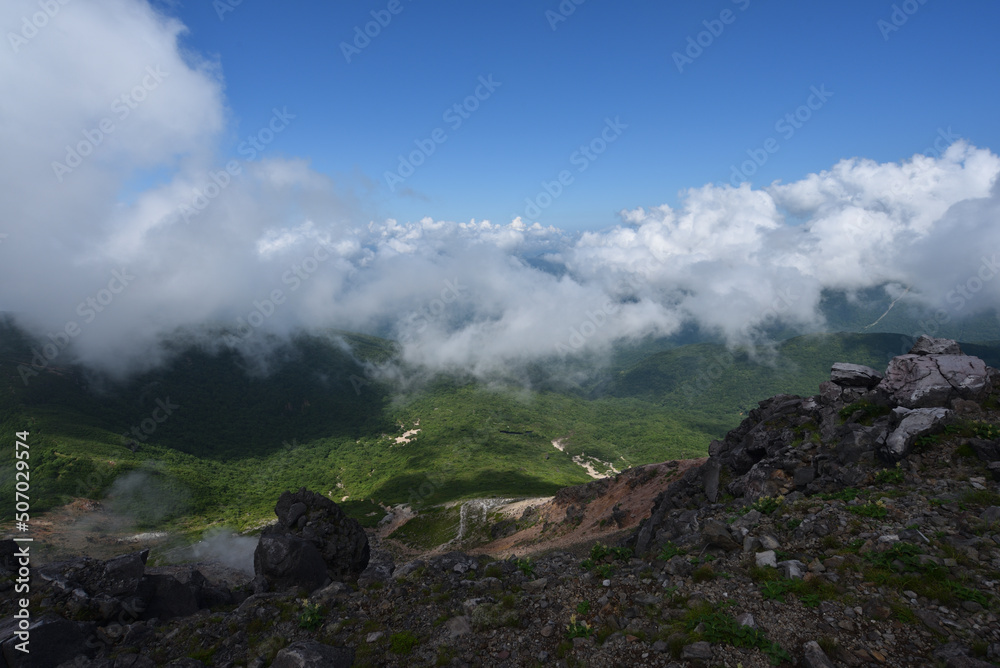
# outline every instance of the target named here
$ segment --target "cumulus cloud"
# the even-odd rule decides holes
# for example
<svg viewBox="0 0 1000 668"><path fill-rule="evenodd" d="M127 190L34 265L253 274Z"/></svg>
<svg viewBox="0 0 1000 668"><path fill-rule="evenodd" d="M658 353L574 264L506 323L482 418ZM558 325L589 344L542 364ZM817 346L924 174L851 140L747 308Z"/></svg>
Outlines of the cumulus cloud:
<svg viewBox="0 0 1000 668"><path fill-rule="evenodd" d="M6 150L0 162L0 204L6 214L0 256L0 305L59 352L52 365L77 360L116 374L158 362L162 341L185 329L218 325L237 334L232 340L253 348L267 335L285 336L302 329L333 327L388 335L400 340L406 361L436 369L463 369L485 375L533 360L582 352L600 352L621 341L672 334L691 322L734 343L751 341L776 318L805 329L823 327L818 305L825 289L853 291L878 285L931 308L956 301L959 286L967 286L966 312L997 305L1000 286L982 267L997 251L1000 157L959 140L939 157L917 156L894 164L849 158L816 175L759 189L708 185L686 191L678 207L625 209L612 229L574 234L528 222L368 220L354 195L301 160L222 155L218 147L229 130L220 68L185 52L177 42L185 27L136 0L110 0L100 3L70 3L17 49L0 49L0 138ZM16 25L38 10L32 1L11 0L0 11L2 25Z"/></svg>

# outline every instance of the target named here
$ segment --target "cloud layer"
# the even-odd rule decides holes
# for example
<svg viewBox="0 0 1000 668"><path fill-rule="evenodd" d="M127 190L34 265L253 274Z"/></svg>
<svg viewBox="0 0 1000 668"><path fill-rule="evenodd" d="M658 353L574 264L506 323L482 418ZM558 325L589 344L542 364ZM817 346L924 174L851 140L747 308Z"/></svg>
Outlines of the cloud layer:
<svg viewBox="0 0 1000 668"><path fill-rule="evenodd" d="M366 220L352 195L301 160L271 159L254 148L227 157L215 149L230 131L220 70L178 47L184 27L135 0L110 0L100 3L68 3L31 35L0 48L0 211L0 306L59 350L53 365L76 360L116 373L157 362L162 340L181 328L221 324L249 346L265 333L286 335L304 328L335 327L398 337L408 361L436 368L461 368L484 374L548 356L606 349L617 341L670 334L692 321L735 342L753 340L755 330L777 316L805 328L823 326L817 308L823 289L855 290L878 285L928 306L970 312L1000 304L1000 281L992 281L994 253L1000 249L998 155L959 140L942 155L882 164L854 157L795 182L762 188L705 186L684 192L680 207L624 210L617 227L577 235L527 222ZM0 25L18 26L39 11L36 3L16 0L0 8ZM264 145L293 121L279 110L254 136Z"/></svg>

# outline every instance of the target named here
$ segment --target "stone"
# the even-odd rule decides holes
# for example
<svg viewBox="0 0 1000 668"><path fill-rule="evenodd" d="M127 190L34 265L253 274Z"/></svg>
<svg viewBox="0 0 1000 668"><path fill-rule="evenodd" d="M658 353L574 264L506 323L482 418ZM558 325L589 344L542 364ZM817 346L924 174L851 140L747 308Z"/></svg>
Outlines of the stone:
<svg viewBox="0 0 1000 668"><path fill-rule="evenodd" d="M937 407L947 406L956 398L980 401L986 398L992 388L986 364L980 358L963 355L905 355L891 359L883 380L876 386L881 394L897 405L908 408Z"/></svg>
<svg viewBox="0 0 1000 668"><path fill-rule="evenodd" d="M762 546L767 550L776 550L780 549L780 544L776 537L768 533L764 533L759 537Z"/></svg>
<svg viewBox="0 0 1000 668"><path fill-rule="evenodd" d="M701 468L703 483L703 489L707 499L711 503L717 503L718 495L721 467L721 462L716 459L709 459Z"/></svg>
<svg viewBox="0 0 1000 668"><path fill-rule="evenodd" d="M1000 521L1000 506L990 506L981 513L979 519L988 524Z"/></svg>
<svg viewBox="0 0 1000 668"><path fill-rule="evenodd" d="M92 595L101 593L114 597L122 596L135 593L143 576L149 553L149 549L144 551L119 556L104 562L102 575L94 590L87 589Z"/></svg>
<svg viewBox="0 0 1000 668"><path fill-rule="evenodd" d="M181 582L173 575L159 574L148 574L143 577L139 587L139 595L145 601L146 606L142 613L141 618L146 620L155 618L163 620L189 616L198 611L199 607L195 587Z"/></svg>
<svg viewBox="0 0 1000 668"><path fill-rule="evenodd" d="M295 642L279 651L271 664L271 668L350 668L354 661L354 650L346 647L335 647L314 641L307 640Z"/></svg>
<svg viewBox="0 0 1000 668"><path fill-rule="evenodd" d="M700 661L707 662L711 660L713 655L710 642L702 641L683 646L681 653L681 661Z"/></svg>
<svg viewBox="0 0 1000 668"><path fill-rule="evenodd" d="M366 634L366 643L371 644L377 642L382 639L385 635L385 633L381 631L374 631Z"/></svg>
<svg viewBox="0 0 1000 668"><path fill-rule="evenodd" d="M963 355L959 345L956 341L942 338L934 338L927 335L921 335L909 351L909 354L918 355Z"/></svg>
<svg viewBox="0 0 1000 668"><path fill-rule="evenodd" d="M703 540L707 545L729 551L733 551L741 548L741 544L735 540L729 530L728 526L723 522L717 520L713 520L705 523L701 532Z"/></svg>
<svg viewBox="0 0 1000 668"><path fill-rule="evenodd" d="M396 568L393 572L392 577L397 580L402 579L407 577L419 569L426 566L426 562L420 559L408 562Z"/></svg>
<svg viewBox="0 0 1000 668"><path fill-rule="evenodd" d="M804 466L796 469L793 476L793 482L796 487L804 487L815 480L815 472L812 466Z"/></svg>
<svg viewBox="0 0 1000 668"><path fill-rule="evenodd" d="M816 641L808 641L803 646L803 653L802 666L805 668L835 668L835 665L825 653Z"/></svg>
<svg viewBox="0 0 1000 668"><path fill-rule="evenodd" d="M524 583L523 588L529 592L539 592L545 589L549 583L548 579L543 577Z"/></svg>
<svg viewBox="0 0 1000 668"><path fill-rule="evenodd" d="M915 616L928 628L935 633L945 637L948 635L947 631L943 627L937 614L932 611L923 609L916 609L914 612Z"/></svg>
<svg viewBox="0 0 1000 668"><path fill-rule="evenodd" d="M364 571L370 560L370 547L364 530L357 521L347 517L338 505L323 495L302 488L296 493L285 491L274 506L278 522L264 530L254 554L254 573L272 588L280 590L299 586L310 592L324 585L327 579L339 581L356 580Z"/></svg>
<svg viewBox="0 0 1000 668"><path fill-rule="evenodd" d="M846 363L836 363L832 365L830 381L842 387L861 387L867 389L874 388L883 378L882 374L870 367L862 365Z"/></svg>
<svg viewBox="0 0 1000 668"><path fill-rule="evenodd" d="M923 436L932 434L944 426L953 414L951 410L943 408L924 408L910 409L899 407L893 410L891 417L892 421L898 421L897 425L888 436L884 445L879 448L879 453L883 460L892 462L899 461L907 456L918 439Z"/></svg>
<svg viewBox="0 0 1000 668"><path fill-rule="evenodd" d="M452 638L468 634L472 632L472 627L469 619L470 618L464 615L449 618L445 623L445 627Z"/></svg>
<svg viewBox="0 0 1000 668"><path fill-rule="evenodd" d="M776 554L774 549L756 553L756 565L759 567L768 566L773 567L777 567Z"/></svg>
<svg viewBox="0 0 1000 668"><path fill-rule="evenodd" d="M789 579L801 579L806 571L806 565L802 562L794 559L777 562L776 566L781 571L784 578Z"/></svg>
<svg viewBox="0 0 1000 668"><path fill-rule="evenodd" d="M265 534L261 537L254 554L254 562L255 572L266 579L269 585L277 590L301 587L310 593L323 586L328 580L327 565L319 548L312 543L292 535Z"/></svg>
<svg viewBox="0 0 1000 668"><path fill-rule="evenodd" d="M752 613L746 612L737 616L736 619L737 625L750 628L757 628L755 620Z"/></svg>
<svg viewBox="0 0 1000 668"><path fill-rule="evenodd" d="M87 637L82 626L53 614L46 614L30 623L27 630L30 640L30 662L25 661L25 655L14 647L21 641L16 635L12 637L14 628L10 628L9 635L5 632L1 638L2 657L8 666L56 666L79 655L93 656L93 649L86 644Z"/></svg>
<svg viewBox="0 0 1000 668"><path fill-rule="evenodd" d="M362 588L367 588L376 582L385 583L392 579L393 572L395 569L394 559L390 553L384 550L377 550L371 557L368 565L358 578L358 586Z"/></svg>

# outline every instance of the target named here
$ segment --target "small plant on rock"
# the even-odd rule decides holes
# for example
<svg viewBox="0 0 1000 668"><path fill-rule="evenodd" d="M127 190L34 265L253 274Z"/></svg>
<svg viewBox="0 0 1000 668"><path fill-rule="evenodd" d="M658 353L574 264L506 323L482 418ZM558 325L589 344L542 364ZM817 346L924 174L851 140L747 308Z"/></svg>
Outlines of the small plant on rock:
<svg viewBox="0 0 1000 668"><path fill-rule="evenodd" d="M298 618L299 627L307 630L314 631L322 626L326 613L325 609L321 606L311 603L307 600L302 600L302 611Z"/></svg>
<svg viewBox="0 0 1000 668"><path fill-rule="evenodd" d="M530 577L534 574L535 564L531 558L520 559L520 558L515 560L515 564L520 571L525 575Z"/></svg>
<svg viewBox="0 0 1000 668"><path fill-rule="evenodd" d="M576 615L571 615L570 622L567 626L567 638L571 639L579 637L590 637L593 633L592 627L585 621L577 621Z"/></svg>
<svg viewBox="0 0 1000 668"><path fill-rule="evenodd" d="M902 483L904 479L904 475L899 463L897 462L895 468L885 469L876 473L874 477L874 482L877 484L897 484Z"/></svg>

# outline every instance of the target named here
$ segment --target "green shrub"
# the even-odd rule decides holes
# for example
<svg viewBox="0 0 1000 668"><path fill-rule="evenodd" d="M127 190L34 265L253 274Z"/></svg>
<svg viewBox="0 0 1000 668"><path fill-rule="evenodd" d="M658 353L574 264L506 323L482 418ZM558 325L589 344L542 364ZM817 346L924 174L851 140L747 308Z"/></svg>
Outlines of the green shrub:
<svg viewBox="0 0 1000 668"><path fill-rule="evenodd" d="M327 611L323 607L304 600L302 604L302 611L298 618L299 627L307 630L314 631L322 625Z"/></svg>
<svg viewBox="0 0 1000 668"><path fill-rule="evenodd" d="M525 575L530 577L534 574L535 564L531 558L527 558L521 559L519 558L515 560L515 564L520 571Z"/></svg>
<svg viewBox="0 0 1000 668"><path fill-rule="evenodd" d="M567 626L567 638L571 639L579 637L590 637L594 631L586 621L577 621L576 615L571 615L570 622Z"/></svg>
<svg viewBox="0 0 1000 668"><path fill-rule="evenodd" d="M880 502L851 506L847 508L849 512L860 516L874 518L882 518L888 515L888 509Z"/></svg>
<svg viewBox="0 0 1000 668"><path fill-rule="evenodd" d="M402 655L411 653L414 648L419 642L419 638L410 631L403 631L395 633L390 636L390 651L396 654Z"/></svg>
<svg viewBox="0 0 1000 668"><path fill-rule="evenodd" d="M662 561L667 561L673 557L678 555L682 555L686 553L685 551L679 548L673 543L668 541L661 549L656 558Z"/></svg>
<svg viewBox="0 0 1000 668"><path fill-rule="evenodd" d="M904 474L898 462L895 468L885 469L877 472L874 477L874 482L877 484L898 484L903 482L904 478Z"/></svg>

